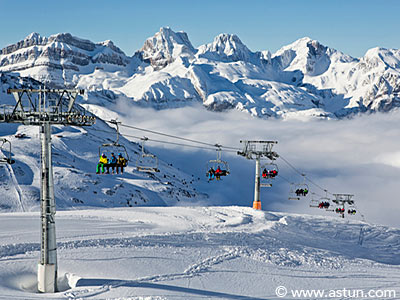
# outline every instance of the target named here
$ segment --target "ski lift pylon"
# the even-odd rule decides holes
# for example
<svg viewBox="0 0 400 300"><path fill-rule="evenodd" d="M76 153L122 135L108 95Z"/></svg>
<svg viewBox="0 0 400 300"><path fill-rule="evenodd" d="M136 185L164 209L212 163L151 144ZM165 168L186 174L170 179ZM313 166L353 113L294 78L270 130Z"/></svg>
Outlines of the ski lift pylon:
<svg viewBox="0 0 400 300"><path fill-rule="evenodd" d="M136 164L136 170L140 172L152 172L152 173L161 171L158 168L158 159L156 155L148 153L145 152L145 146L144 148L145 143L148 139L147 137L143 137L142 139L141 137L141 153L138 157Z"/></svg>

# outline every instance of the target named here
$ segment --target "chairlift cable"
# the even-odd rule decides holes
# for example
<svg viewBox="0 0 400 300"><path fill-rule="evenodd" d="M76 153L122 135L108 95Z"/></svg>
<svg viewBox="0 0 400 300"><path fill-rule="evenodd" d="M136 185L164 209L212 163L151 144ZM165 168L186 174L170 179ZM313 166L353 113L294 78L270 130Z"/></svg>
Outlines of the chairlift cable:
<svg viewBox="0 0 400 300"><path fill-rule="evenodd" d="M148 138L149 141L179 146L195 148L209 150L215 150L214 146L219 149L227 149L223 151L230 152L235 152L241 149L237 148L228 146L224 146L219 144L212 144L207 142L191 139L169 134L147 129L121 123L119 123L119 126L133 129L159 135L177 139L193 143L195 143L211 147L211 148L197 146L179 143L153 139ZM299 171L296 167L293 166L290 162L280 155L279 157L290 167L297 173L308 181L315 186L328 194L334 195L316 183L303 173ZM121 135L141 140L144 138L133 135L125 134L120 133ZM115 124L115 120L106 121L104 122ZM286 178L285 180L290 183Z"/></svg>
<svg viewBox="0 0 400 300"><path fill-rule="evenodd" d="M203 149L213 151L215 151L215 148L213 148L198 146L180 143L171 142L167 141L152 139L153 138L148 138L146 139L150 142L155 142L167 144L175 145L179 146L195 148L199 149ZM121 136L123 136L132 138L140 140L144 139L141 137L128 134L120 133ZM91 130L112 134L114 134L114 132L98 129L91 128ZM229 152L235 152L237 151L229 150L224 150L222 151Z"/></svg>
<svg viewBox="0 0 400 300"><path fill-rule="evenodd" d="M280 174L279 174L278 178L281 178L287 182L287 183L292 184L292 182L291 182L286 178Z"/></svg>
<svg viewBox="0 0 400 300"><path fill-rule="evenodd" d="M331 195L334 195L331 193L326 189L317 184L307 176L303 173L301 172L296 168L287 160L281 155L278 157L280 158L290 167L297 173L301 176L302 176L312 184L323 191Z"/></svg>
<svg viewBox="0 0 400 300"><path fill-rule="evenodd" d="M152 130L142 128L130 125L128 125L120 123L120 127L125 127L141 131L148 132L154 134L160 135L185 141L204 145L212 147L220 148L229 149L237 151L241 149L233 147L228 146L224 146L216 143L217 144L212 144L207 142L191 139L178 136L160 132ZM114 123L111 121L106 121L106 122L110 123Z"/></svg>

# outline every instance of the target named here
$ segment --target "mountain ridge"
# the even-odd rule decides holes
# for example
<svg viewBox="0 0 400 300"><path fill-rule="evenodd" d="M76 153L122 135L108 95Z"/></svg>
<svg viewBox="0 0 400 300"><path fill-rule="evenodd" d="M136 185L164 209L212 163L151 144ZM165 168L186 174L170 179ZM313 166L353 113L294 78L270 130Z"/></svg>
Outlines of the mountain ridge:
<svg viewBox="0 0 400 300"><path fill-rule="evenodd" d="M189 105L193 102L202 103L205 108L220 111L233 108L261 118L275 117L282 118L300 117L339 118L361 112L387 111L400 106L400 49L370 48L362 58L354 58L308 37L301 38L273 53L267 50L252 52L237 35L224 33L216 36L213 41L195 48L184 31L175 32L170 27L162 27L159 32L145 41L142 48L129 57L110 40L97 43L75 37L68 33L55 34L47 38L34 32L15 44L3 48L0 53L0 72L17 74L26 77L31 77L46 84L83 88L92 92L94 96L98 93L113 94L116 100L120 97L126 97L135 102L161 109ZM88 96L89 102L94 97Z"/></svg>

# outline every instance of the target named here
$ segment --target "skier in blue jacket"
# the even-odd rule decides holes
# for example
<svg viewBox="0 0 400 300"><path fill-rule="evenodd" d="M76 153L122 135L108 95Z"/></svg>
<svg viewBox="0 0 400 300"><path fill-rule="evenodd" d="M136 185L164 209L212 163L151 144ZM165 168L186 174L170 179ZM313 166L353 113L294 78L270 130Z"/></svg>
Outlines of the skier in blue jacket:
<svg viewBox="0 0 400 300"><path fill-rule="evenodd" d="M115 155L113 154L115 153L111 153L111 156L109 160L109 164L107 166L107 170L109 173L109 167L113 168L112 169L112 174L114 174L117 163L117 159Z"/></svg>

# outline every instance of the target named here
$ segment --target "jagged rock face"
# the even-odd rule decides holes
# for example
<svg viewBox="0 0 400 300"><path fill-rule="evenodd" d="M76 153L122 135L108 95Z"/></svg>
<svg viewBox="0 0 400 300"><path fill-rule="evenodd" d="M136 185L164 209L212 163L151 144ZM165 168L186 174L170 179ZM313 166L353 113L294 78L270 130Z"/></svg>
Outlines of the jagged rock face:
<svg viewBox="0 0 400 300"><path fill-rule="evenodd" d="M160 31L150 38L145 41L144 45L140 51L140 55L143 60L148 62L152 65L154 69L158 70L163 68L174 61L178 56L192 55L195 51L186 33L182 32L173 32L170 28L166 27L160 29Z"/></svg>
<svg viewBox="0 0 400 300"><path fill-rule="evenodd" d="M0 61L0 71L9 72L23 71L38 67L45 68L41 70L42 75L31 76L37 79L46 81L49 75L44 73L51 73L55 70L71 72L83 73L88 71L83 67L89 67L89 72L92 72L96 66L104 64L121 67L125 67L129 64L130 60L125 54L110 41L102 43L96 44L90 41L77 38L68 33L53 35L48 38L42 37L37 33L33 33L23 40L13 45L11 45L1 50Z"/></svg>

